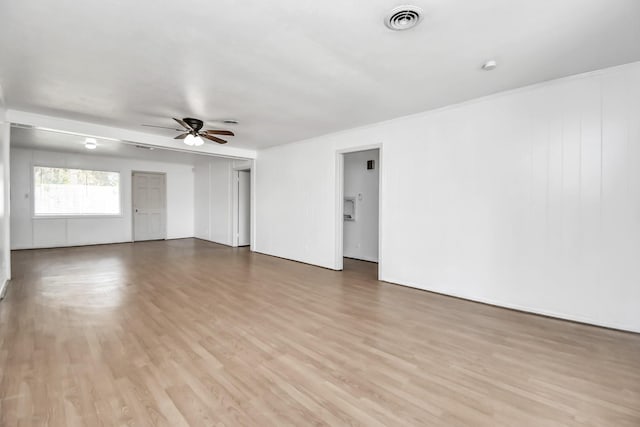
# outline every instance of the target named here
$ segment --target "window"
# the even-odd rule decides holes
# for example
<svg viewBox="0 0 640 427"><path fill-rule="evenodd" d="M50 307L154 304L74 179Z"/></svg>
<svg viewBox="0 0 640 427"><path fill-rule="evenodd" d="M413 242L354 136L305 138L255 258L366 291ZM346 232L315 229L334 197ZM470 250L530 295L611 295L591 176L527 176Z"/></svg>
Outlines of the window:
<svg viewBox="0 0 640 427"><path fill-rule="evenodd" d="M47 167L34 167L34 216L74 216L97 215L120 215L120 174L116 172Z"/></svg>

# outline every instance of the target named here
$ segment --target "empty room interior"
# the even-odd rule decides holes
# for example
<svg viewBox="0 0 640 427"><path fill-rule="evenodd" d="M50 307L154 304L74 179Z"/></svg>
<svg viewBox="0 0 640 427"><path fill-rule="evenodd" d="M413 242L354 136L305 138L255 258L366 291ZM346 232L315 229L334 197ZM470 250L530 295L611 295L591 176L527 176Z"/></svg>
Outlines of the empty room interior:
<svg viewBox="0 0 640 427"><path fill-rule="evenodd" d="M636 0L507 0L323 1L115 1L52 2L0 1L0 427L61 426L640 426L640 2Z"/></svg>

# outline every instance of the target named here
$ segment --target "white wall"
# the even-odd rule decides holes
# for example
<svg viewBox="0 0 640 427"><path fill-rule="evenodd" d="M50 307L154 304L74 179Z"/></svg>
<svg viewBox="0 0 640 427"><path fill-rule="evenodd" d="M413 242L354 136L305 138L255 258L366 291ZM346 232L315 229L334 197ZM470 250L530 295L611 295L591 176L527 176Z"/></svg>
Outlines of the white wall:
<svg viewBox="0 0 640 427"><path fill-rule="evenodd" d="M196 163L194 170L194 236L201 239L210 240L210 168L208 159L204 159Z"/></svg>
<svg viewBox="0 0 640 427"><path fill-rule="evenodd" d="M330 139L326 146L322 143L324 137L316 140L279 146L259 151L254 175L255 207L255 251L330 268L335 266L336 189L335 146Z"/></svg>
<svg viewBox="0 0 640 427"><path fill-rule="evenodd" d="M227 245L232 245L232 171L234 160L221 158L210 158L197 163L195 167L195 237Z"/></svg>
<svg viewBox="0 0 640 427"><path fill-rule="evenodd" d="M259 151L256 181L256 251L332 268L338 266L336 243L339 217L336 183L336 150L382 143L380 278L389 281L479 301L570 319L640 332L640 106L640 63L545 83L442 109L301 142Z"/></svg>
<svg viewBox="0 0 640 427"><path fill-rule="evenodd" d="M355 197L356 215L355 221L344 221L343 230L344 239L343 252L344 256L374 262L378 262L378 249L379 175L379 150L368 150L344 154L344 197ZM375 168L371 170L367 169L367 160L374 160Z"/></svg>
<svg viewBox="0 0 640 427"><path fill-rule="evenodd" d="M11 230L12 234L11 245L13 249L67 246L132 241L131 180L131 171L164 172L167 177L167 239L192 237L194 233L194 187L193 166L184 164L156 162L119 158L19 149L13 148L11 152L11 195L12 199ZM121 178L122 216L113 218L76 218L34 219L32 213L32 165L43 165L85 168L107 169L120 172Z"/></svg>
<svg viewBox="0 0 640 427"><path fill-rule="evenodd" d="M2 88L0 86L0 299L3 295L7 281L11 278L10 247L10 231L9 222L10 218L9 203L9 177L10 165L9 161L10 127L8 122L6 122L6 112L3 95Z"/></svg>
<svg viewBox="0 0 640 427"><path fill-rule="evenodd" d="M220 158L215 158L210 161L211 168L210 172L211 180L210 207L211 219L210 240L216 242L228 245L232 245L232 231L231 227L232 223L232 211L231 207L232 197L231 193L232 187L231 176L231 172L233 161L228 159Z"/></svg>

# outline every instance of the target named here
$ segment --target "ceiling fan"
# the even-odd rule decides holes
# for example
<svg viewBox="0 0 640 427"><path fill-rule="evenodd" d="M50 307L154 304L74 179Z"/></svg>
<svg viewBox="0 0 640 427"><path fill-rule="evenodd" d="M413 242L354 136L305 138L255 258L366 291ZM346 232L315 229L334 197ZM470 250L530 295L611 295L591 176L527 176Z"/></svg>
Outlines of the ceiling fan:
<svg viewBox="0 0 640 427"><path fill-rule="evenodd" d="M177 118L172 118L183 128L175 128L151 125L141 125L144 126L175 130L175 131L184 132L173 139L183 140L186 145L193 146L199 146L203 144L205 139L221 144L226 144L227 141L214 135L219 135L234 136L233 132L226 130L214 130L216 129L201 130L205 124L202 120L193 118L185 118L181 119Z"/></svg>

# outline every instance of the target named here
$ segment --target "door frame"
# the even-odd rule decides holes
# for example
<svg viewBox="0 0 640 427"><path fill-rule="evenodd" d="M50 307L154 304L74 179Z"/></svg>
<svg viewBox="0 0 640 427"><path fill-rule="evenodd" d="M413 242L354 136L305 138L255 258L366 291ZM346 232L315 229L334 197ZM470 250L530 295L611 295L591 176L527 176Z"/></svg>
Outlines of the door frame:
<svg viewBox="0 0 640 427"><path fill-rule="evenodd" d="M344 157L346 154L379 149L378 173L379 171L378 188L379 195L378 208L378 280L382 280L383 254L383 232L382 227L383 209L383 143L354 147L344 149L336 150L336 162L335 215L335 270L343 270L343 261L344 255L343 251L344 239L343 225L344 225L343 211L344 195Z"/></svg>
<svg viewBox="0 0 640 427"><path fill-rule="evenodd" d="M232 177L231 181L232 185L232 189L231 218L232 218L231 225L232 247L238 247L239 240L238 236L239 218L239 171L248 171L250 175L250 243L249 247L250 251L253 251L255 239L255 181L255 163L251 159L251 163L233 167L231 173Z"/></svg>
<svg viewBox="0 0 640 427"><path fill-rule="evenodd" d="M147 174L164 175L164 217L165 221L164 228L164 237L160 240L167 240L168 217L167 212L168 197L167 196L167 176L166 172L149 171L135 170L131 170L131 180L130 184L131 194L131 242L135 242L135 219L134 196L134 175L137 173L143 174Z"/></svg>

